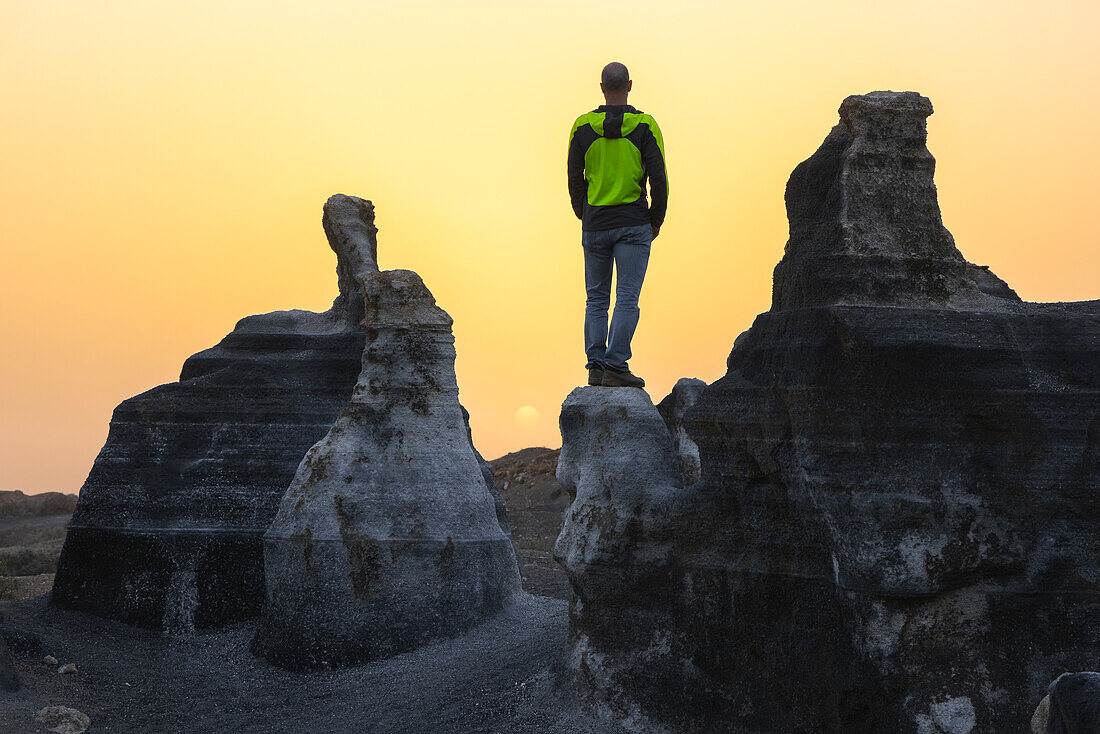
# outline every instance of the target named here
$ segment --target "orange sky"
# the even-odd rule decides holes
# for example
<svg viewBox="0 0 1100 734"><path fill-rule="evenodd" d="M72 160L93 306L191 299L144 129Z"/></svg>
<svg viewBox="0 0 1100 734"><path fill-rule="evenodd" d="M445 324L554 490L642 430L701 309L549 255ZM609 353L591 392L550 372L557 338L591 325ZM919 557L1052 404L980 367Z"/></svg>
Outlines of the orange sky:
<svg viewBox="0 0 1100 734"><path fill-rule="evenodd" d="M771 271L787 237L782 190L792 168L820 145L844 96L876 89L918 90L934 101L929 137L945 223L969 260L988 265L1029 301L1100 298L1100 227L1095 204L1100 198L1100 2L1076 2L656 2L516 2L65 2L0 0L0 245L3 249L0 385L0 488L77 491L105 438L111 410L122 399L176 378L185 357L218 341L244 315L285 308L326 309L335 294L334 259L319 224L325 197L339 191L375 201L381 266L416 269L455 321L461 398L472 414L475 441L488 458L529 445L560 445L555 418L565 394L584 379L582 250L565 188L566 138L574 116L599 104L598 71L609 59L626 62L635 81L630 102L655 116L664 131L672 195L665 230L654 244L631 365L660 400L678 376L719 377L734 339L769 304Z"/></svg>

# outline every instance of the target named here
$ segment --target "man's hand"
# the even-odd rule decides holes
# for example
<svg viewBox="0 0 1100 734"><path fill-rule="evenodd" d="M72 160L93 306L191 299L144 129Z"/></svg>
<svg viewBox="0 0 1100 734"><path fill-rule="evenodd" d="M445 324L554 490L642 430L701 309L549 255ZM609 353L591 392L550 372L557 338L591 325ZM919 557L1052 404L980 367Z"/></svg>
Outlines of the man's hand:
<svg viewBox="0 0 1100 734"><path fill-rule="evenodd" d="M657 226L651 225L652 231L652 239L656 239L659 234L660 228Z"/></svg>

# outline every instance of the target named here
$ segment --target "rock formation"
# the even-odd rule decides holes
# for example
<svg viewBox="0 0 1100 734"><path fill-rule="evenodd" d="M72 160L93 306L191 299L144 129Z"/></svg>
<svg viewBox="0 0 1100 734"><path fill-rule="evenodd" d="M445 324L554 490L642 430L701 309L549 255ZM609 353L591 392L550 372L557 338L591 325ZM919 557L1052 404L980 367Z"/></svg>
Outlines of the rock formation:
<svg viewBox="0 0 1100 734"><path fill-rule="evenodd" d="M670 393L658 406L658 410L672 434L680 468L682 481L685 486L693 484L700 479L700 460L698 447L687 432L683 422L685 414L692 407L707 383L695 378L680 378Z"/></svg>
<svg viewBox="0 0 1100 734"><path fill-rule="evenodd" d="M1032 717L1031 726L1032 734L1093 734L1100 730L1100 673L1089 672L1063 674L1050 684L1047 696L1043 698Z"/></svg>
<svg viewBox="0 0 1100 734"><path fill-rule="evenodd" d="M1100 302L1027 304L989 270L966 263L941 223L924 132L930 102L914 93L877 92L844 100L840 123L789 179L786 198L792 236L776 270L772 307L736 340L725 377L698 391L682 385L661 405L668 427L641 391L587 387L573 392L563 407L560 479L578 492L555 550L571 578L572 665L601 708L635 726L679 731L994 734L1023 730L1048 681L1063 671L1090 668L1100 646ZM700 480L692 482L691 456L697 448Z"/></svg>
<svg viewBox="0 0 1100 734"><path fill-rule="evenodd" d="M797 167L788 181L786 197L790 234L783 258L775 270L772 311L845 304L999 310L1020 299L1009 287L986 268L969 264L958 250L949 231L943 226L933 179L935 160L926 146L926 118L933 112L930 100L915 93L874 93L846 98L839 110L841 121L832 130L816 153Z"/></svg>
<svg viewBox="0 0 1100 734"><path fill-rule="evenodd" d="M115 409L106 441L80 493L77 508L69 526L52 595L55 604L151 627L181 630L214 625L259 614L263 598L262 538L305 452L327 432L354 388L364 342L358 272L375 258L373 209L368 201L335 195L325 205L323 226L336 257L340 292L329 312L283 311L243 318L219 344L187 359L178 382L159 386L123 402Z"/></svg>
<svg viewBox="0 0 1100 734"><path fill-rule="evenodd" d="M518 567L503 513L503 500L493 484L491 471L472 446L454 372L455 349L450 317L438 306L418 275L408 270L382 271L366 266L355 276L365 297L364 324L367 334L359 378L351 397L327 435L306 453L265 537L266 605L252 649L278 665L299 669L336 666L393 655L412 648L432 638L456 633L498 610L519 587Z"/></svg>

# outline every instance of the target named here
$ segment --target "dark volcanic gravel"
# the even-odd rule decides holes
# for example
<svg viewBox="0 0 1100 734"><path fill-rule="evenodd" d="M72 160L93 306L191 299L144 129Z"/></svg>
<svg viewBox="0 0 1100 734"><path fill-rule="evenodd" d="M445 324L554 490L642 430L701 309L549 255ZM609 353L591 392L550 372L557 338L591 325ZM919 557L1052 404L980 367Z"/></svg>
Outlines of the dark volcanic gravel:
<svg viewBox="0 0 1100 734"><path fill-rule="evenodd" d="M596 733L624 731L582 711L564 673L567 626L566 601L523 593L496 617L462 635L389 659L350 668L304 674L286 672L252 656L248 649L255 621L175 639L113 621L48 607L46 597L0 604L7 625L39 634L44 653L78 665L79 674L62 676L39 656L16 655L16 664L25 688L18 694L0 694L0 733L17 734L46 731L34 718L34 712L50 704L74 707L92 717L90 732L301 733L384 732L563 732Z"/></svg>

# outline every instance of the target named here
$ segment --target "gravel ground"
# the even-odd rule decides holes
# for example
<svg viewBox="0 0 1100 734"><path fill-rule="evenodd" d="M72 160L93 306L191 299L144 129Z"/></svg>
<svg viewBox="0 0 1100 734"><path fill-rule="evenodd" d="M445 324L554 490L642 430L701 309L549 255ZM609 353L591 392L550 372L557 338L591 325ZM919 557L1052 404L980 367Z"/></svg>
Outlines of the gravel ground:
<svg viewBox="0 0 1100 734"><path fill-rule="evenodd" d="M583 711L564 671L568 610L565 601L522 593L500 614L457 638L440 641L404 655L351 668L302 674L279 670L248 652L254 621L178 639L85 614L49 608L45 598L0 603L0 613L13 625L40 635L43 655L16 655L16 664L25 686L18 694L0 694L0 732L15 734L46 731L34 721L34 712L48 705L70 706L90 715L91 732L301 733L386 732L548 732L607 733L624 731ZM77 675L62 675L41 660L45 653L79 666Z"/></svg>
<svg viewBox="0 0 1100 734"><path fill-rule="evenodd" d="M568 601L569 595L569 587L568 578L561 566L557 564L550 552L524 548L518 548L517 552L520 566L523 588L530 593Z"/></svg>
<svg viewBox="0 0 1100 734"><path fill-rule="evenodd" d="M0 576L0 601L9 600L28 599L48 593L51 589L55 574L50 573L27 576Z"/></svg>
<svg viewBox="0 0 1100 734"><path fill-rule="evenodd" d="M63 542L70 515L52 515L50 516L12 517L0 517L0 576L29 576L54 572ZM0 591L0 599L9 598ZM0 582L0 587L6 586Z"/></svg>

